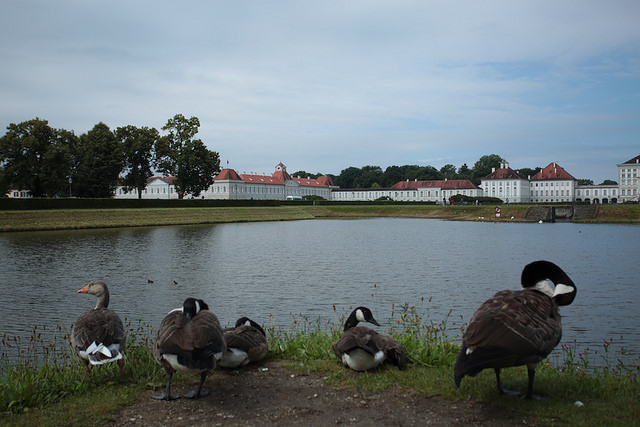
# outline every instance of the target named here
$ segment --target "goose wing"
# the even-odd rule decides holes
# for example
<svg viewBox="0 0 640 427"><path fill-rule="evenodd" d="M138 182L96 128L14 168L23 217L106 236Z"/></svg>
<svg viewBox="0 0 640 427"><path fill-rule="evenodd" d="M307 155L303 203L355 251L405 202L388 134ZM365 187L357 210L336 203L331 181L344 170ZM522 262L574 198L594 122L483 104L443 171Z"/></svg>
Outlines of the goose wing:
<svg viewBox="0 0 640 427"><path fill-rule="evenodd" d="M399 369L405 369L407 364L406 355L404 348L398 341L384 335L376 334L372 338L377 348L383 351L386 356L388 361L398 366Z"/></svg>
<svg viewBox="0 0 640 427"><path fill-rule="evenodd" d="M224 335L226 343L228 348L236 348L245 352L248 356L250 361L258 361L265 357L268 351L268 344L265 336L257 329L251 326L243 325L232 329L225 330Z"/></svg>
<svg viewBox="0 0 640 427"><path fill-rule="evenodd" d="M338 341L332 345L332 349L337 356L341 358L343 353L347 353L357 348L364 350L374 356L380 349L377 346L375 338L379 334L375 331L369 328L360 326L356 326L345 331Z"/></svg>
<svg viewBox="0 0 640 427"><path fill-rule="evenodd" d="M561 336L561 320L556 306L551 298L537 291L532 290L512 291L500 291L481 305L472 318L467 330L463 336L463 342L466 347L473 350L480 349L488 349L497 350L519 356L531 356L543 358L557 345Z"/></svg>
<svg viewBox="0 0 640 427"><path fill-rule="evenodd" d="M78 318L72 327L72 340L75 347L84 350L89 347L92 343L101 344L108 347L115 343L124 346L126 339L126 335L124 326L119 316L111 310L107 309L95 309L83 313Z"/></svg>

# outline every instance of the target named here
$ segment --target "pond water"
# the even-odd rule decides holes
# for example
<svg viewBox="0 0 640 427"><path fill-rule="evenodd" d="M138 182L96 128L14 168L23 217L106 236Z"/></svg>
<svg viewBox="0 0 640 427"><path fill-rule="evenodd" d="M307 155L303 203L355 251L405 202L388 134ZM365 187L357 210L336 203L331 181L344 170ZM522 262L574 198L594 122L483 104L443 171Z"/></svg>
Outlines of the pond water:
<svg viewBox="0 0 640 427"><path fill-rule="evenodd" d="M229 224L225 225L14 233L0 233L0 331L8 335L28 337L36 324L51 327L59 323L69 328L80 313L95 306L95 297L75 293L91 279L103 278L110 287L112 309L130 320L141 320L157 327L165 314L191 295L205 300L226 326L244 314L267 326L289 328L293 319L308 318L332 325L357 304L369 306L383 326L402 304L414 305L427 320L446 323L451 339L459 341L460 331L480 304L500 289L519 289L520 272L526 263L544 258L559 264L577 284L578 296L572 305L561 308L564 328L563 343L577 344L578 349L599 348L609 339L634 356L640 348L639 328L640 298L637 288L640 271L637 254L640 248L640 227L628 225L534 224L459 222L423 219L377 218Z"/></svg>

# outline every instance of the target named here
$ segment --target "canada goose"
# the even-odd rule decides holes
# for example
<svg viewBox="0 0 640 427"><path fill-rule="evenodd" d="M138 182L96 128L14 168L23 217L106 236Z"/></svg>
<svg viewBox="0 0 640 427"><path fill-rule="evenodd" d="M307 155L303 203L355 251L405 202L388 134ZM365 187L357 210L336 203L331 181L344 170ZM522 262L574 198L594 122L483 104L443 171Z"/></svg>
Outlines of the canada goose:
<svg viewBox="0 0 640 427"><path fill-rule="evenodd" d="M557 306L570 305L576 296L576 285L561 268L549 261L537 261L526 265L522 272L521 279L522 291L503 290L497 293L490 299L484 302L474 314L463 337L462 348L455 365L454 379L457 388L465 375L474 376L486 368L494 368L499 393L517 394L502 388L500 380L500 369L515 366L526 365L528 370L528 389L524 397L533 399L533 385L536 365L547 356L560 341L562 333L561 317ZM549 281L556 285L553 289Z"/></svg>
<svg viewBox="0 0 640 427"><path fill-rule="evenodd" d="M198 398L208 395L208 392L202 389L208 371L214 368L226 350L226 345L217 316L209 310L208 305L200 299L188 298L183 302L183 307L171 311L162 321L154 345L154 355L156 359L164 368L166 372L166 388L164 393L152 395L154 399L173 400L180 397L171 394L170 387L173 374L176 370L202 373L198 389L183 395L188 398Z"/></svg>
<svg viewBox="0 0 640 427"><path fill-rule="evenodd" d="M355 326L360 322L368 322L380 326L369 309L365 307L357 307L346 320L342 337L332 345L333 351L342 362L344 366L357 371L364 371L375 368L387 361L398 366L401 370L406 368L406 357L404 349L400 343L367 327L361 326Z"/></svg>
<svg viewBox="0 0 640 427"><path fill-rule="evenodd" d="M106 283L102 280L93 280L76 293L84 293L93 295L97 297L97 302L95 308L81 314L72 326L71 342L74 348L85 364L85 374L88 375L89 365L98 365L117 360L122 376L123 372L123 365L122 354L125 350L127 335L123 324L119 316L113 311L108 309L109 299L109 293Z"/></svg>
<svg viewBox="0 0 640 427"><path fill-rule="evenodd" d="M246 317L242 317L236 321L234 328L225 328L224 335L227 346L227 350L224 354L222 359L219 363L220 366L226 368L235 368L244 366L249 363L260 361L267 355L268 349L268 345L265 332L259 324L252 320Z"/></svg>

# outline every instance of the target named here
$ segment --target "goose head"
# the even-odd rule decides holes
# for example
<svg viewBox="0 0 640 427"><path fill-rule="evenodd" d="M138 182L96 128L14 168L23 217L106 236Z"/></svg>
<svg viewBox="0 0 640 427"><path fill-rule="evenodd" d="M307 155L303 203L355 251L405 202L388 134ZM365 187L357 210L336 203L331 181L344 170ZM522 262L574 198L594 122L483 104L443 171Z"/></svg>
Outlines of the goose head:
<svg viewBox="0 0 640 427"><path fill-rule="evenodd" d="M366 307L361 306L354 309L347 319L345 323L344 330L345 331L354 327L360 322L368 322L373 324L377 326L380 326L374 317L370 309Z"/></svg>
<svg viewBox="0 0 640 427"><path fill-rule="evenodd" d="M102 280L92 280L84 287L78 290L77 293L84 293L96 296L97 298L96 309L101 308L107 308L109 303L109 294L108 289L106 283Z"/></svg>
<svg viewBox="0 0 640 427"><path fill-rule="evenodd" d="M547 295L551 298L559 305L568 305L572 303L577 293L577 289L575 284L561 268L552 262L542 260L533 262L525 266L522 272L521 279L521 284L524 289L535 289Z"/></svg>
<svg viewBox="0 0 640 427"><path fill-rule="evenodd" d="M199 299L191 298L191 297L184 300L182 311L186 315L188 319L191 319L202 310L208 310L209 308L207 304L203 300Z"/></svg>
<svg viewBox="0 0 640 427"><path fill-rule="evenodd" d="M258 330L262 333L262 335L266 336L266 334L262 327L256 322L252 320L247 317L241 317L236 321L235 326L236 328L242 326L250 326Z"/></svg>

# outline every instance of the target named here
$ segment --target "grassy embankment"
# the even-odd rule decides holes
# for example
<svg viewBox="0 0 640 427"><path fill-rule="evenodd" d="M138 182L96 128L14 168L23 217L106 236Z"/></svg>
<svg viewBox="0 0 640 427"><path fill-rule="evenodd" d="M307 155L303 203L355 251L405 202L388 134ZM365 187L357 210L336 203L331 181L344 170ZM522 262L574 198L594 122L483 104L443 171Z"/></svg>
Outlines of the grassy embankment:
<svg viewBox="0 0 640 427"><path fill-rule="evenodd" d="M465 378L460 389L455 388L452 377L453 366L459 347L445 338L447 320L436 322L429 318L428 309L406 305L395 308L391 319L385 329L403 344L412 362L404 372L390 366L371 372L358 374L345 369L329 349L339 335L346 314L336 315L335 323L323 325L305 318L292 318L290 327L285 330L267 327L270 344L270 359L283 361L293 372L322 375L327 383L347 387L365 395L399 387L427 396L438 396L451 401L479 401L532 417L543 425L562 423L572 425L637 425L640 414L640 408L637 403L640 396L638 364L627 366L615 362L617 354L610 354L607 343L597 357L597 350L589 355L576 354L570 345L563 345L563 358L558 369L544 362L537 369L535 392L551 398L543 401L527 401L515 397L498 395L495 389L495 378L491 370L484 371L475 378ZM163 389L165 375L154 361L150 350L152 329L149 325L128 323L130 339L126 356L125 373L121 378L117 365L113 364L93 368L89 380L85 378L82 364L70 351L66 331L59 327L58 343L41 343L36 328L18 367L9 366L6 355L2 354L0 401L0 423L4 425L22 425L31 426L97 424L107 421L111 413L153 390ZM521 367L503 370L503 382L508 388L526 390L526 369ZM198 376L178 373L175 382L197 384ZM604 362L609 364L607 368L592 369L591 364ZM3 345L21 345L4 335ZM578 400L584 406L576 406Z"/></svg>
<svg viewBox="0 0 640 427"><path fill-rule="evenodd" d="M22 231L99 228L208 224L237 222L274 221L332 218L396 217L406 217L477 221L526 221L525 216L528 205L503 205L501 218L495 218L493 206L453 206L413 205L362 205L326 206L292 205L291 206L263 207L186 208L116 209L89 209L67 210L0 211L0 231ZM640 205L604 205L599 207L597 219L586 220L582 222L617 223L640 223Z"/></svg>
<svg viewBox="0 0 640 427"><path fill-rule="evenodd" d="M398 310L388 326L392 335L403 343L414 363L405 371L383 369L376 372L354 375L344 369L330 351L330 345L339 335L343 318L330 327L318 325L305 319L295 319L287 330L269 329L272 358L290 363L292 370L317 373L331 383L344 385L365 394L393 387L404 387L428 396L438 395L451 400L470 400L482 401L534 417L542 424L566 423L584 425L632 425L638 423L640 391L638 383L640 363L627 366L620 364L607 343L589 355L576 354L570 345L563 347L564 358L559 369L542 363L536 377L536 392L551 396L551 401L529 402L496 395L494 374L486 370L476 378L464 380L460 391L453 386L452 371L458 345L445 340L446 321L435 323L413 307L406 306ZM112 411L135 400L144 390L161 388L164 382L164 374L153 360L150 349L151 326L145 325L129 325L130 341L124 378L117 375L117 366L104 366L94 370L89 380L85 378L82 365L71 353L66 330L58 326L58 343L43 343L36 327L29 343L21 343L14 337L3 336L0 364L0 423L10 425L73 425L105 421ZM412 206L294 206L251 208L210 208L103 210L0 211L0 231L16 231L170 225L349 217L413 217L467 220L494 220L492 206L466 206L446 207ZM639 223L640 210L637 205L601 206L597 222ZM505 370L503 376L506 386L523 390L527 387L524 367ZM501 221L523 221L526 205L503 206ZM22 349L22 360L18 367L8 361L3 349L15 345ZM177 380L192 382L198 381L190 375L179 375ZM606 369L590 370L592 364L602 364L604 358ZM576 400L585 404L581 407L574 406Z"/></svg>

